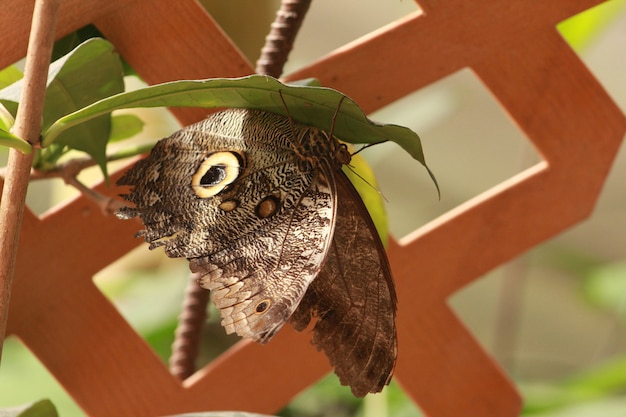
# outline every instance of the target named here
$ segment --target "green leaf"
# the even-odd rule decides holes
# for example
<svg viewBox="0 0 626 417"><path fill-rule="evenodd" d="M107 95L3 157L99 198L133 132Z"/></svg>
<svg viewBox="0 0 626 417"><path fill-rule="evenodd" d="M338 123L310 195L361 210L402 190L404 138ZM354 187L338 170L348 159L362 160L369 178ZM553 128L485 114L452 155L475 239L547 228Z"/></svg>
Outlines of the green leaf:
<svg viewBox="0 0 626 417"><path fill-rule="evenodd" d="M13 116L7 108L1 103L0 104L0 129L2 129L6 131L9 131L14 124L15 121Z"/></svg>
<svg viewBox="0 0 626 417"><path fill-rule="evenodd" d="M102 34L95 25L90 24L69 34L62 38L55 41L52 54L53 60L59 59L70 52L82 43L91 38L103 38Z"/></svg>
<svg viewBox="0 0 626 417"><path fill-rule="evenodd" d="M95 37L83 43L70 53L54 63L50 70L58 72L48 87L47 96L51 97L51 102L46 101L46 109L44 113L44 119L43 132L54 121L63 116L103 98L123 91L124 87L121 62L111 43ZM86 152L94 158L106 176L106 146L110 135L111 127L110 114L93 119L88 123L79 125L66 132L57 139L56 143L74 149Z"/></svg>
<svg viewBox="0 0 626 417"><path fill-rule="evenodd" d="M289 82L289 85L298 86L298 85L303 86L321 87L321 84L319 80L315 78L307 78L305 79L297 80Z"/></svg>
<svg viewBox="0 0 626 417"><path fill-rule="evenodd" d="M30 154L32 151L32 146L26 141L22 139L3 129L0 129L0 146L6 146L14 148L25 154Z"/></svg>
<svg viewBox="0 0 626 417"><path fill-rule="evenodd" d="M144 122L137 116L130 114L124 114L120 115L112 115L112 127L109 140L109 143L121 141L132 137L138 134L143 130Z"/></svg>
<svg viewBox="0 0 626 417"><path fill-rule="evenodd" d="M57 120L44 134L43 142L44 146L57 141L60 135L70 128L84 122L119 109L143 107L212 107L253 108L290 116L297 122L330 131L334 119L335 123L333 134L341 140L351 143L374 143L390 140L398 144L417 160L425 166L436 185L436 180L426 165L419 137L416 133L405 127L379 124L368 119L355 102L338 91L328 88L298 85L286 85L269 76L255 75L236 79L215 79L188 81L179 81L157 85L134 91L119 94L102 100Z"/></svg>
<svg viewBox="0 0 626 417"><path fill-rule="evenodd" d="M14 83L19 80L23 77L23 73L13 65L0 70L0 89L4 88Z"/></svg>
<svg viewBox="0 0 626 417"><path fill-rule="evenodd" d="M46 98L43 118L42 131L46 130L58 119L101 99L123 91L124 85L120 60L111 43L100 38L94 38L86 41L68 54L51 64L48 75ZM61 146L86 152L94 158L106 175L106 145L109 138L111 127L110 115L106 114L68 129L56 138L55 143ZM0 92L0 101L14 114L21 95L23 82L19 81ZM56 161L48 161L43 158L37 158L43 166L53 166ZM59 156L59 152L53 152L49 155Z"/></svg>
<svg viewBox="0 0 626 417"><path fill-rule="evenodd" d="M14 123L13 115L0 103L0 146L6 146L14 148L23 153L28 154L32 152L32 146L26 141L9 132Z"/></svg>
<svg viewBox="0 0 626 417"><path fill-rule="evenodd" d="M57 410L50 400L44 399L27 405L9 408L0 409L0 417L58 417Z"/></svg>

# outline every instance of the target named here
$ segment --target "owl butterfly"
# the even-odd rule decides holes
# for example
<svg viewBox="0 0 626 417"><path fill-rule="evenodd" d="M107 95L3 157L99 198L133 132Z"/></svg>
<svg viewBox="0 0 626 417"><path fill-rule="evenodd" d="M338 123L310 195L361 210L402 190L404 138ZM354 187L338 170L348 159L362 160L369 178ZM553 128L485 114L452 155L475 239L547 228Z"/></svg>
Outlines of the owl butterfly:
<svg viewBox="0 0 626 417"><path fill-rule="evenodd" d="M242 109L229 109L189 126L158 142L148 157L140 161L119 180L118 184L132 186L131 193L123 197L136 205L119 210L118 217L125 219L140 216L146 228L140 232L152 249L163 246L167 256L188 258L191 271L201 274L200 285L211 291L212 300L219 310L225 330L264 344L288 321L300 332L315 318L312 343L325 352L342 384L349 385L356 396L379 391L389 382L398 352L395 324L396 298L387 258L372 221L360 197L341 168L351 160L346 147L324 131L291 122L290 118L267 112Z"/></svg>

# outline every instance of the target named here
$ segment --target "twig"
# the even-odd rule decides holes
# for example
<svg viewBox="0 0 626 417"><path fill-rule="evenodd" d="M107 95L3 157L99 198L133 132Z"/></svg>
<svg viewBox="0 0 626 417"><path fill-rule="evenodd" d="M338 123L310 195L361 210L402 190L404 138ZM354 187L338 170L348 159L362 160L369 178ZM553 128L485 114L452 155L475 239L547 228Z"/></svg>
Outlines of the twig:
<svg viewBox="0 0 626 417"><path fill-rule="evenodd" d="M31 169L30 176L30 180L38 180L56 178L63 178L68 184L70 178L77 177L79 173L86 169L97 165L97 163L92 157L85 157L81 158L73 158L65 162L59 164L52 169L46 170ZM143 154L149 152L154 145L155 144L151 143L128 149L125 149L107 156L106 161L110 162L128 158ZM0 178L6 177L7 173L7 168L0 168Z"/></svg>
<svg viewBox="0 0 626 417"><path fill-rule="evenodd" d="M96 203L99 207L104 215L109 215L113 214L119 209L126 206L125 203L117 199L106 196L86 186L75 177L70 177L65 179L66 183L73 186L80 191L82 195Z"/></svg>
<svg viewBox="0 0 626 417"><path fill-rule="evenodd" d="M78 180L78 175L85 169L97 165L97 162L91 157L74 158L60 164L49 170L39 170L31 168L30 173L30 180L39 180L57 178L63 179L65 183L75 188L85 197L89 199L98 205L104 215L110 215L121 208L126 206L125 203L117 199L109 197L94 190L88 187ZM131 151L126 150L107 156L107 162L123 159L141 154L149 151L153 147L153 143L137 148ZM8 171L8 167L0 168L0 181L7 176Z"/></svg>
<svg viewBox="0 0 626 417"><path fill-rule="evenodd" d="M37 144L40 133L48 68L50 61L60 0L37 0L35 4L24 72L24 87L14 126L14 133L32 144ZM19 237L25 206L25 200L33 157L33 153L26 155L11 149L7 166L7 174L0 201L0 356L7 325L9 305Z"/></svg>
<svg viewBox="0 0 626 417"><path fill-rule="evenodd" d="M181 379L185 379L194 373L196 368L195 364L202 331L206 315L206 308L209 300L208 291L200 287L193 275L187 288L183 302L183 311L180 315L174 343L172 348L173 352L170 361L170 372ZM261 56L257 62L256 73L270 75L277 78L281 75L294 41L311 2L311 0L282 0L281 4L261 52Z"/></svg>

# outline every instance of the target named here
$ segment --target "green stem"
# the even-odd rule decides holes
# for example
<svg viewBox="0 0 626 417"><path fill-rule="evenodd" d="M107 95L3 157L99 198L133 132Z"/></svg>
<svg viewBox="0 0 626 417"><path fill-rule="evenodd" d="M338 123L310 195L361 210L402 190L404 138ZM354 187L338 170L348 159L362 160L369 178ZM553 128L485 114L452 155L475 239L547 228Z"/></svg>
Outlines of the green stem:
<svg viewBox="0 0 626 417"><path fill-rule="evenodd" d="M24 87L14 127L15 135L26 140L31 144L39 142L48 68L50 61L60 0L37 0L35 4L25 66ZM7 174L0 201L0 356L2 349L2 345L6 332L11 291L20 231L24 212L26 194L34 152L26 155L11 148L7 168Z"/></svg>

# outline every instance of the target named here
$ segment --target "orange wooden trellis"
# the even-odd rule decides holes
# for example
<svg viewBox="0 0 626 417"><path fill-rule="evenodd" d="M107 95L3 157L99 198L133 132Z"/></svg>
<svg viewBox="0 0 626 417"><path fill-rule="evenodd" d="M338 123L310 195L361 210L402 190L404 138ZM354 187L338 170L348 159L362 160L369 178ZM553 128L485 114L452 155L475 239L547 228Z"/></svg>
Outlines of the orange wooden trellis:
<svg viewBox="0 0 626 417"><path fill-rule="evenodd" d="M429 417L516 416L522 403L513 385L481 348L445 303L449 296L488 271L590 215L626 129L626 119L554 28L558 22L602 2L598 0L553 0L545 3L520 0L435 1L419 0L422 10L360 39L286 77L291 80L313 76L353 97L366 111L372 111L467 66L475 72L541 153L543 161L416 231L402 242L391 241L389 253L399 296L398 322L400 351L395 378ZM17 336L30 348L90 416L152 416L202 410L239 409L273 414L303 389L329 371L328 361L309 344L309 336L286 329L267 346L242 342L180 384L91 281L94 274L142 242L132 237L138 225L102 216L90 202L80 197L39 217L29 212L25 214L7 332ZM93 22L147 82L246 75L253 70L207 13L195 1L115 0L63 0L58 27L58 38ZM0 41L3 46L0 68L24 57L33 1L6 0L0 18ZM201 109L173 109L174 114L184 125L199 120L207 113ZM117 192L100 185L99 190L113 195Z"/></svg>

